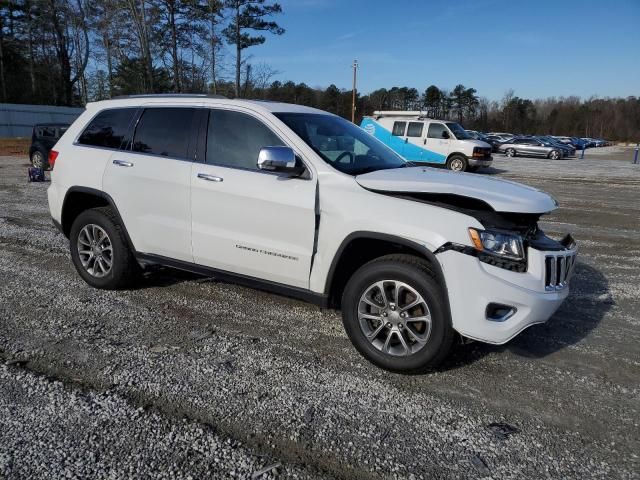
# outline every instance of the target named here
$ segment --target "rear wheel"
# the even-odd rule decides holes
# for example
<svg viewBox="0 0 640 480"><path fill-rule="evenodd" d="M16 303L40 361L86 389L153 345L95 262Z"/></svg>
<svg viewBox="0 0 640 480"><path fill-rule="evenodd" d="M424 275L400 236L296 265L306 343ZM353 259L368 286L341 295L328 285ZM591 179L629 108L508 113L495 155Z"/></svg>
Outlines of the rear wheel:
<svg viewBox="0 0 640 480"><path fill-rule="evenodd" d="M505 155L508 157L514 157L516 156L516 152L515 149L511 148L509 148L505 150Z"/></svg>
<svg viewBox="0 0 640 480"><path fill-rule="evenodd" d="M31 155L30 159L33 166L37 168L42 168L42 169L46 168L47 164L47 161L46 156L43 151L39 150L34 150Z"/></svg>
<svg viewBox="0 0 640 480"><path fill-rule="evenodd" d="M352 276L345 289L342 302L344 327L353 345L367 360L384 369L404 373L416 373L425 371L438 365L448 355L454 336L445 304L444 293L436 281L427 263L412 255L388 255L367 263Z"/></svg>
<svg viewBox="0 0 640 480"><path fill-rule="evenodd" d="M458 171L465 172L468 168L468 162L466 158L462 155L457 154L450 157L447 162L447 168L453 171Z"/></svg>
<svg viewBox="0 0 640 480"><path fill-rule="evenodd" d="M90 285L96 288L107 289L116 289L128 287L138 279L140 268L128 246L124 231L112 209L108 206L84 211L74 220L70 234L70 251L73 263L81 277Z"/></svg>
<svg viewBox="0 0 640 480"><path fill-rule="evenodd" d="M549 153L549 158L553 160L558 160L561 156L560 152L556 150L554 150Z"/></svg>

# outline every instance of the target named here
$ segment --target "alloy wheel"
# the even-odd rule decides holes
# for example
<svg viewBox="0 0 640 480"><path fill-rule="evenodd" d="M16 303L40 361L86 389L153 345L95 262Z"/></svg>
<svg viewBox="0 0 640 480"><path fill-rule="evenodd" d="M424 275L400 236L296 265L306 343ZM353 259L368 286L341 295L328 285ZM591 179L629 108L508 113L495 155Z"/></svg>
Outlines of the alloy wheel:
<svg viewBox="0 0 640 480"><path fill-rule="evenodd" d="M98 278L104 277L110 273L113 263L113 247L110 239L105 230L97 224L88 224L83 227L78 236L77 243L78 254L83 268L92 276Z"/></svg>
<svg viewBox="0 0 640 480"><path fill-rule="evenodd" d="M375 283L366 288L360 299L358 306L358 321L363 334L374 347L383 353L394 356L409 356L424 348L430 338L432 322L430 310L425 300L414 288L403 282L396 280L383 280Z"/></svg>
<svg viewBox="0 0 640 480"><path fill-rule="evenodd" d="M507 157L513 157L515 153L516 152L512 149L507 149L505 153Z"/></svg>

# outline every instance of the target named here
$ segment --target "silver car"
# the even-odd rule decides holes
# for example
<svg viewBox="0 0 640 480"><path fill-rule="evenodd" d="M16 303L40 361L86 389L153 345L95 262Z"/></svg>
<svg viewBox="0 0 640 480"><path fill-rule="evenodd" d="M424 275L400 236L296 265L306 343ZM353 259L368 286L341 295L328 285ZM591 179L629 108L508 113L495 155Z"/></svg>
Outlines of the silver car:
<svg viewBox="0 0 640 480"><path fill-rule="evenodd" d="M514 137L514 138L501 144L498 148L498 152L504 153L507 157L515 157L516 155L527 156L536 156L548 158L555 160L560 159L567 154L560 148L536 138L528 137Z"/></svg>

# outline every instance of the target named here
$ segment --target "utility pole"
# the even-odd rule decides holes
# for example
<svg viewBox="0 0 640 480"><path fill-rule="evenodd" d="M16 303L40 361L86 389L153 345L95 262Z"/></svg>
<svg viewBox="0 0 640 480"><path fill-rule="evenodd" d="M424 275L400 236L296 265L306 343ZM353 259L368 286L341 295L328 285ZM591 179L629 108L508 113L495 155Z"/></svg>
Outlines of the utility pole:
<svg viewBox="0 0 640 480"><path fill-rule="evenodd" d="M355 59L352 66L353 70L353 77L352 100L352 123L355 123L356 97L356 91L357 73L358 63Z"/></svg>

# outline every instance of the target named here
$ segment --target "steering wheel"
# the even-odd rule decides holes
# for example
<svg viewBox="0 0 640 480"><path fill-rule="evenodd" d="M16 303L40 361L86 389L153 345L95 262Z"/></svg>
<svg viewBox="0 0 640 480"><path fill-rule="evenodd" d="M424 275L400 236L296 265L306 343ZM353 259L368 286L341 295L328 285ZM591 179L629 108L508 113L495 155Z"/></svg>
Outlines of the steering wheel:
<svg viewBox="0 0 640 480"><path fill-rule="evenodd" d="M349 151L345 151L339 155L334 162L336 163L340 163L340 162L343 158L344 157L348 155L351 157L349 163L349 164L353 164L355 159L355 157L353 153Z"/></svg>

